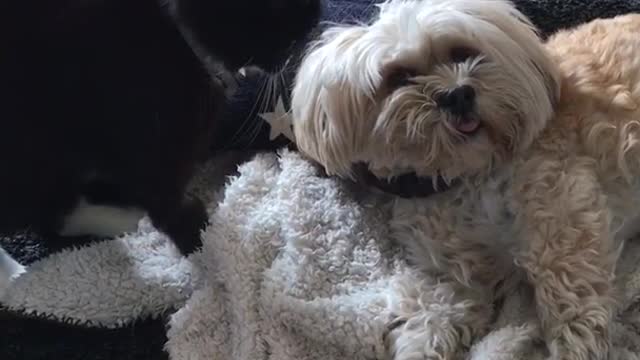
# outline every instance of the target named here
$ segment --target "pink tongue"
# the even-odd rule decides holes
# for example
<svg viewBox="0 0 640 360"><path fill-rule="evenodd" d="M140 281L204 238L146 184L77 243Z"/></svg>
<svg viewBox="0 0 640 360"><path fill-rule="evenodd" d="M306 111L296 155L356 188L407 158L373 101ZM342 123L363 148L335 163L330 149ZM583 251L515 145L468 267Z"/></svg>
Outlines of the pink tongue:
<svg viewBox="0 0 640 360"><path fill-rule="evenodd" d="M480 126L480 122L478 119L474 118L462 118L458 123L456 127L457 130L463 133L472 133L476 131L479 127Z"/></svg>

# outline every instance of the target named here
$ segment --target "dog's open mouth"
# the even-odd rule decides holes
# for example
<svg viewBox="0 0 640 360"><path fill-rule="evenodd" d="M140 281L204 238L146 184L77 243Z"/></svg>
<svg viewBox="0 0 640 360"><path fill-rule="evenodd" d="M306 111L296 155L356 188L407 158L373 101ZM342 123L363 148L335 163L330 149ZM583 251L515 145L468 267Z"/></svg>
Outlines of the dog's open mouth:
<svg viewBox="0 0 640 360"><path fill-rule="evenodd" d="M357 175L358 181L370 186L374 187L384 192L405 198L412 198L427 197L433 194L445 191L452 187L454 184L448 184L441 178L436 179L435 184L431 177L419 177L413 172L394 177L391 180L381 179L375 176L368 168L366 164L362 163L354 166L354 171Z"/></svg>
<svg viewBox="0 0 640 360"><path fill-rule="evenodd" d="M456 130L463 134L468 135L472 135L476 133L480 129L482 125L481 120L474 116L465 116L457 119L456 120L454 125Z"/></svg>

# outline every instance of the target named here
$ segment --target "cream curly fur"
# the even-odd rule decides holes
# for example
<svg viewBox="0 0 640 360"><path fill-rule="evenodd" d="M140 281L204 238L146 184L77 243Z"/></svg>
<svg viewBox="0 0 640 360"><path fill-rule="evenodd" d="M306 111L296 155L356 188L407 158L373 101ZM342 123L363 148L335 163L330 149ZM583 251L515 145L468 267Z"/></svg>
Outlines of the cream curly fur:
<svg viewBox="0 0 640 360"><path fill-rule="evenodd" d="M389 352L394 359L456 359L486 329L492 319L491 305L510 274L519 272L534 288L541 333L554 360L603 360L608 358L610 322L615 310L611 285L615 261L625 238L640 230L640 55L640 14L595 21L557 34L543 45L529 21L505 0L390 0L381 6L379 16L370 24L332 27L309 51L299 70L292 98L295 136L300 151L324 166L328 173L349 178L353 164L364 162L377 177L389 177L411 170L423 175L462 180L462 185L425 199L396 200L391 226L393 235L408 249L416 266L430 276L397 285L403 301L391 305L396 318L390 325ZM465 134L459 126L461 120L439 107L435 98L442 91L463 85L471 85L477 93L472 117L480 121L480 130ZM469 55L462 58L451 55L462 49Z"/></svg>

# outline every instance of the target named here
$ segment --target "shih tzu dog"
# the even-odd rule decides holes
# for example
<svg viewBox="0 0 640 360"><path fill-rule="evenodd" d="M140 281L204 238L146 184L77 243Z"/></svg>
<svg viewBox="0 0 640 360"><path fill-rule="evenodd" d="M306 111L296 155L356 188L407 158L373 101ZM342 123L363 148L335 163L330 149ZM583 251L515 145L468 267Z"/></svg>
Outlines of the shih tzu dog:
<svg viewBox="0 0 640 360"><path fill-rule="evenodd" d="M375 178L386 179L410 173L451 184L451 189L424 199L396 199L391 227L393 236L407 248L415 265L429 274L421 284L406 284L403 301L393 305L394 320L388 339L393 359L455 359L486 330L492 318L492 306L509 274L522 273L533 289L541 333L554 360L602 360L608 358L610 321L614 312L612 282L615 260L624 240L639 229L640 122L640 14L597 21L559 33L543 44L529 20L506 0L390 0L380 5L379 14L370 24L330 27L307 52L298 73L292 97L292 113L298 150L321 165L328 174L357 179L362 163Z"/></svg>
<svg viewBox="0 0 640 360"><path fill-rule="evenodd" d="M137 224L140 212L146 212L158 228L168 234L183 253L188 254L199 246L201 229L208 219L201 201L186 196L185 191L197 163L206 157L218 123L226 111L226 97L238 69L249 64L272 72L280 69L295 46L316 26L321 10L321 0L61 0L4 1L0 8L0 74L2 95L0 99L0 164L3 174L0 178L0 232L30 227L45 233L71 235L94 234L108 237ZM82 214L72 213L73 209L83 210Z"/></svg>

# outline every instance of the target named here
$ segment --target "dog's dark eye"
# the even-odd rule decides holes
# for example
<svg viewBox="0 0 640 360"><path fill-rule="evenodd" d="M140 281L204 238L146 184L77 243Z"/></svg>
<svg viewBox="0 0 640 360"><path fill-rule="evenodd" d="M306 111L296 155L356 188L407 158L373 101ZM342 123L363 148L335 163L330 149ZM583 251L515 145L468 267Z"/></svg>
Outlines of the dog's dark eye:
<svg viewBox="0 0 640 360"><path fill-rule="evenodd" d="M405 68L394 68L387 73L385 81L388 88L395 89L409 85L413 83L412 79L418 74L411 69Z"/></svg>
<svg viewBox="0 0 640 360"><path fill-rule="evenodd" d="M461 46L459 47L453 47L450 51L449 55L452 62L456 63L460 63L464 62L470 58L478 56L478 51L474 49L467 47Z"/></svg>

